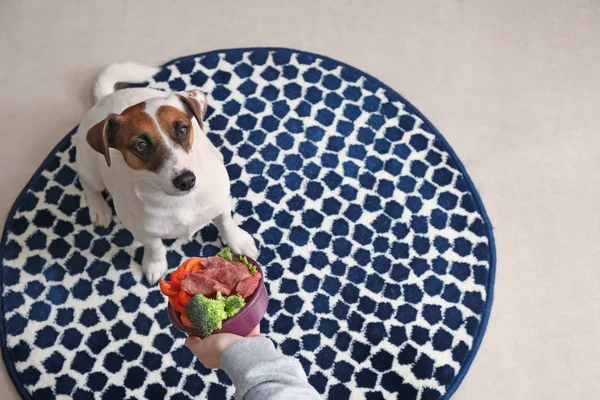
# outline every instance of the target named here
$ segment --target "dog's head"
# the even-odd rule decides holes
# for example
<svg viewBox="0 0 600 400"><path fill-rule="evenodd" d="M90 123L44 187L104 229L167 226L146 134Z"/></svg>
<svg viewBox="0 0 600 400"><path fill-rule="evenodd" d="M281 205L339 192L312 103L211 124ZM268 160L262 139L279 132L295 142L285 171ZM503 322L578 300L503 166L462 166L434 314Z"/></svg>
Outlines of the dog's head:
<svg viewBox="0 0 600 400"><path fill-rule="evenodd" d="M122 154L124 163L130 168L143 174L154 184L158 186L168 195L182 195L188 193L195 185L196 176L193 169L194 161L192 151L195 135L204 135L203 119L207 108L206 96L201 91L189 91L174 94L167 97L153 98L127 108L120 114L112 114L92 127L87 134L87 141L94 150L104 155L107 165L111 166L110 148L114 148ZM198 129L194 129L194 119L196 120Z"/></svg>

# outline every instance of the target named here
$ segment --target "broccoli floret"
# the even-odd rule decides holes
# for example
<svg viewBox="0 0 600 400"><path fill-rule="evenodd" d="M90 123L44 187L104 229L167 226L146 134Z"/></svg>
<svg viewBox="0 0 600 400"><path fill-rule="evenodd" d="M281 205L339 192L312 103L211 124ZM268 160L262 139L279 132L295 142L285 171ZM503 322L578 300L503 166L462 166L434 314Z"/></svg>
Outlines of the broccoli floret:
<svg viewBox="0 0 600 400"><path fill-rule="evenodd" d="M222 321L235 315L245 306L245 302L243 298L237 295L227 296L223 296L221 292L217 292L214 300L197 293L186 305L186 316L192 323L196 331L203 337L207 337L214 331L222 328Z"/></svg>
<svg viewBox="0 0 600 400"><path fill-rule="evenodd" d="M207 337L214 331L222 327L222 321L227 318L227 313L225 312L224 301L216 299L215 300L207 298L201 294L195 294L186 306L186 316L192 323L196 331L203 337Z"/></svg>
<svg viewBox="0 0 600 400"><path fill-rule="evenodd" d="M216 297L216 301L222 301L224 305L224 309L227 315L227 319L231 317L238 313L246 304L244 299L240 295L223 296L221 292L217 292Z"/></svg>
<svg viewBox="0 0 600 400"><path fill-rule="evenodd" d="M241 296L237 295L233 295L224 298L224 309L226 313L228 318L232 317L240 311L245 305L245 300Z"/></svg>

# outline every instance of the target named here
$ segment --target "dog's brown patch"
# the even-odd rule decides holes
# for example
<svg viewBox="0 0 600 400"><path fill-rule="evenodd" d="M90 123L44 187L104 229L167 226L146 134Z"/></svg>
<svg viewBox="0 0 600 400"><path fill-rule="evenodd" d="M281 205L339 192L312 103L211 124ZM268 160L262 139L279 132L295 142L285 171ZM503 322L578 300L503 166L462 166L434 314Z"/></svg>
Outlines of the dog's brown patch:
<svg viewBox="0 0 600 400"><path fill-rule="evenodd" d="M194 141L194 132L192 126L192 118L197 118L200 125L206 109L200 108L201 104L197 99L185 98L188 100L183 102L185 111L172 106L163 105L158 108L155 116L150 116L145 110L145 102L139 103L128 108L119 115L113 114L97 124L88 131L87 139L92 148L105 156L107 164L111 165L108 147L118 149L122 154L126 163L133 169L137 170L146 169L153 172L158 171L169 154L165 136L161 134L162 130L175 145L181 146L185 151L190 151ZM141 152L137 145L142 141L146 143L145 151ZM183 128L188 134L181 134ZM193 96L199 97L197 93L192 93Z"/></svg>
<svg viewBox="0 0 600 400"><path fill-rule="evenodd" d="M161 167L167 155L166 145L163 138L151 116L144 111L145 103L143 102L130 107L123 111L119 118L118 131L114 136L114 141L110 145L122 153L126 163L133 169L139 170L144 169L155 172ZM143 154L136 150L136 145L141 141L147 142L147 151Z"/></svg>
<svg viewBox="0 0 600 400"><path fill-rule="evenodd" d="M161 128L173 141L177 145L181 146L185 151L189 151L193 145L194 135L192 127L192 122L189 116L183 111L174 107L164 105L166 106L161 106L157 109L156 118ZM178 130L185 127L186 127L188 131L187 137L180 137L178 134Z"/></svg>

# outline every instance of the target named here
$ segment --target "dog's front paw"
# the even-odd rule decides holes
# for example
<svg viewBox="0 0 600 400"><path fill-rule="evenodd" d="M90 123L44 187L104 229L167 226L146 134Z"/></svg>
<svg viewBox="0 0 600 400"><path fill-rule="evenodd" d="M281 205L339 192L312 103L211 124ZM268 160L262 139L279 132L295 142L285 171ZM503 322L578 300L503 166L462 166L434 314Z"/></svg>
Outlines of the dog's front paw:
<svg viewBox="0 0 600 400"><path fill-rule="evenodd" d="M144 275L146 279L150 285L155 285L165 274L167 272L168 266L166 258L158 259L148 260L144 259L142 265Z"/></svg>
<svg viewBox="0 0 600 400"><path fill-rule="evenodd" d="M236 226L236 229L231 232L227 232L223 238L226 243L232 251L234 253L247 256L254 259L254 260L258 259L259 252L254 240L251 235L242 229Z"/></svg>
<svg viewBox="0 0 600 400"><path fill-rule="evenodd" d="M90 216L90 220L94 225L105 228L109 226L112 220L112 212L110 207L103 198L90 200L88 205L89 209Z"/></svg>

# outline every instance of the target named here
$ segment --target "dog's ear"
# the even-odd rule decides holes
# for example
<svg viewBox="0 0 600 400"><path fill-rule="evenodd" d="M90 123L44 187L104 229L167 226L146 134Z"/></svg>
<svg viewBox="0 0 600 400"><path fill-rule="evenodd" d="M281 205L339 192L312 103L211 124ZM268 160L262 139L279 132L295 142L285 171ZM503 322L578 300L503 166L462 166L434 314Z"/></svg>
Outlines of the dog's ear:
<svg viewBox="0 0 600 400"><path fill-rule="evenodd" d="M204 129L204 125L203 121L207 110L207 100L206 96L203 92L199 91L185 91L187 92L182 92L177 95L181 100L187 108L189 108L197 120L201 128Z"/></svg>
<svg viewBox="0 0 600 400"><path fill-rule="evenodd" d="M114 147L115 136L119 129L120 120L119 119L119 115L115 114L110 114L108 117L94 125L88 132L86 137L87 141L94 150L104 155L107 164L110 168L111 163L109 151L109 147Z"/></svg>

